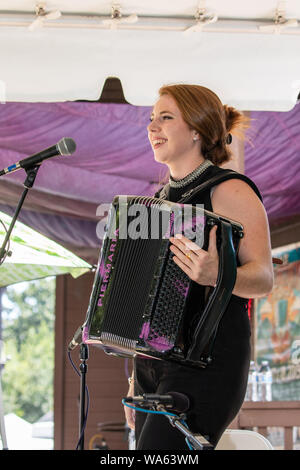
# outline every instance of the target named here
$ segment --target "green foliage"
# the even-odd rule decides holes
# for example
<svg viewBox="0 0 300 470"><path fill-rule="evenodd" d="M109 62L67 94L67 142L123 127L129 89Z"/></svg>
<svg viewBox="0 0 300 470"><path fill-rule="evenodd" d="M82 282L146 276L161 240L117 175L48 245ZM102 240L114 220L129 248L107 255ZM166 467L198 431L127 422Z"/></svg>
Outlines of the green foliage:
<svg viewBox="0 0 300 470"><path fill-rule="evenodd" d="M12 412L26 420L33 423L47 412L53 408L53 380L54 358L54 317L55 281L52 277L22 284L27 288L21 289L19 285L7 287L7 297L8 301L3 304L3 337L5 348L5 355L10 357L5 366L2 376L5 414Z"/></svg>

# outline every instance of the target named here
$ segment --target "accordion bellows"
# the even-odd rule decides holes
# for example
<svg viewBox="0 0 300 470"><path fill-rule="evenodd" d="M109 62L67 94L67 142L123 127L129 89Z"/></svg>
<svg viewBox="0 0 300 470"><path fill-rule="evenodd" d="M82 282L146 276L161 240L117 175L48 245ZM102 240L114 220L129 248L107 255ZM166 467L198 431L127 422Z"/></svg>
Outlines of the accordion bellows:
<svg viewBox="0 0 300 470"><path fill-rule="evenodd" d="M83 326L83 341L88 344L99 344L106 353L126 357L132 357L138 355L177 362L198 367L206 367L208 358L203 357L203 352L213 333L229 301L236 278L236 257L239 241L243 234L241 225L205 210L200 206L174 203L158 199L135 196L116 196L111 206L104 236L85 322ZM199 319L191 344L183 344L182 331L187 314L187 306L192 281L172 260L173 254L170 250L170 237L180 232L203 248L207 247L209 230L214 224L218 224L217 241L219 256L219 272L218 281L204 311L199 312Z"/></svg>

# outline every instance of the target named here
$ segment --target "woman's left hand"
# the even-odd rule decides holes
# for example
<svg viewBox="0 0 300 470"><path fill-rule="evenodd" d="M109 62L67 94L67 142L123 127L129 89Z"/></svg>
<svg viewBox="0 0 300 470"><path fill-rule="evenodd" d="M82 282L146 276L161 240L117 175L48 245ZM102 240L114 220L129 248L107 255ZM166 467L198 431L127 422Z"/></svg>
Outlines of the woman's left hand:
<svg viewBox="0 0 300 470"><path fill-rule="evenodd" d="M216 242L216 236L217 226L215 226L210 230L209 239L209 243L207 251L199 247L198 245L182 235L176 235L170 238L171 244L170 249L174 254L173 261L194 281L201 285L208 286L215 286L217 281L219 259Z"/></svg>

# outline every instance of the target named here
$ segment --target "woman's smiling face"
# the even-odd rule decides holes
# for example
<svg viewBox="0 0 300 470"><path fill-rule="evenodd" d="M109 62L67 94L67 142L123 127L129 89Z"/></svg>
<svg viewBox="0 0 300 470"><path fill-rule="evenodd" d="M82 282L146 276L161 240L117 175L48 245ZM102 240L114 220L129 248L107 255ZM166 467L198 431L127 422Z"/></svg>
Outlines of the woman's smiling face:
<svg viewBox="0 0 300 470"><path fill-rule="evenodd" d="M195 130L191 130L187 124L183 119L180 111L175 101L172 96L166 94L161 96L154 106L150 119L151 121L147 128L148 132L148 137L154 153L155 160L159 162L172 165L195 151L195 143L193 139L196 134Z"/></svg>

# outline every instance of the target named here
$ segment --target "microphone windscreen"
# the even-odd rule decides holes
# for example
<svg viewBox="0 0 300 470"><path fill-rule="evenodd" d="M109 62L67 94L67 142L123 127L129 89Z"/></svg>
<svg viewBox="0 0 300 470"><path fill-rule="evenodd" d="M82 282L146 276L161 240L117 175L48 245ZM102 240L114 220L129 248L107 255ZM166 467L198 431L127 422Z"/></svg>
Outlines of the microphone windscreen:
<svg viewBox="0 0 300 470"><path fill-rule="evenodd" d="M74 140L70 138L67 138L65 137L58 142L57 146L61 155L69 155L75 152L76 148L76 144Z"/></svg>
<svg viewBox="0 0 300 470"><path fill-rule="evenodd" d="M172 410L181 413L187 412L190 407L190 402L189 398L185 395L181 393L177 392L168 392L168 396L169 394L173 399L173 401Z"/></svg>

